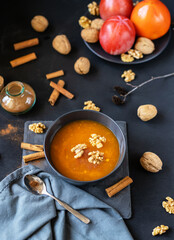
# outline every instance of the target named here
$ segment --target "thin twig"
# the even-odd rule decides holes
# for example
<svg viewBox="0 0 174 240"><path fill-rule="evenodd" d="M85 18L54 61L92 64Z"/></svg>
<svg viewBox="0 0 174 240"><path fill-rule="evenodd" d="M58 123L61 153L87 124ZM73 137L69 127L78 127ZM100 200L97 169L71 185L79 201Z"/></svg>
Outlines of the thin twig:
<svg viewBox="0 0 174 240"><path fill-rule="evenodd" d="M126 100L126 97L139 88L140 88L146 84L154 80L159 79L166 78L172 76L174 76L174 72L172 73L160 76L154 77L153 76L148 80L135 87L127 93L124 95L124 100Z"/></svg>

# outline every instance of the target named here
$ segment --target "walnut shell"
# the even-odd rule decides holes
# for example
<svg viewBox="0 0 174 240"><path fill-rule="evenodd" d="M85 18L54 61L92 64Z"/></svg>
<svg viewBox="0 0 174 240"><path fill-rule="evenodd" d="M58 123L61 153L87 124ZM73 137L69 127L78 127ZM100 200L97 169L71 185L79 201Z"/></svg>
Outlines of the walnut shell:
<svg viewBox="0 0 174 240"><path fill-rule="evenodd" d="M81 36L83 39L84 40L89 43L96 43L99 39L99 31L97 29L93 28L85 28L87 29L83 29L81 32Z"/></svg>
<svg viewBox="0 0 174 240"><path fill-rule="evenodd" d="M148 121L154 118L157 114L157 109L154 105L148 104L144 105L139 106L139 108L137 110L137 114L139 118L143 121Z"/></svg>
<svg viewBox="0 0 174 240"><path fill-rule="evenodd" d="M79 74L84 75L82 74L87 74L89 72L90 68L90 60L89 62L88 58L84 57L80 57L79 60L78 58L74 65L74 70Z"/></svg>
<svg viewBox="0 0 174 240"><path fill-rule="evenodd" d="M140 51L144 54L146 54L144 55L150 54L155 50L155 46L153 42L149 39L144 37L139 37L136 42L134 47L135 49Z"/></svg>
<svg viewBox="0 0 174 240"><path fill-rule="evenodd" d="M100 18L98 18L94 19L91 23L91 28L96 28L94 29L100 30L104 22L104 20Z"/></svg>
<svg viewBox="0 0 174 240"><path fill-rule="evenodd" d="M0 78L0 92L4 86L4 79L1 75Z"/></svg>
<svg viewBox="0 0 174 240"><path fill-rule="evenodd" d="M52 44L53 48L61 54L66 55L71 51L71 45L66 35L57 35L53 40Z"/></svg>
<svg viewBox="0 0 174 240"><path fill-rule="evenodd" d="M39 15L35 16L31 21L31 25L34 30L38 32L44 32L47 28L49 24L48 20L43 16Z"/></svg>
<svg viewBox="0 0 174 240"><path fill-rule="evenodd" d="M140 159L140 162L143 168L148 171L151 172L155 173L161 170L162 170L162 166L163 164L161 160L155 153L151 152L145 152Z"/></svg>

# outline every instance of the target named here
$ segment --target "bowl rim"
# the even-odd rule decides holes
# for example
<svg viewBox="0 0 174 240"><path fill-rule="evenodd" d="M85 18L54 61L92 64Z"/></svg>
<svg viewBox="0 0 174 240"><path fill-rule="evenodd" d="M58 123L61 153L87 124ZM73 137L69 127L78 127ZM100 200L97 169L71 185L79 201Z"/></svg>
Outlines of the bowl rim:
<svg viewBox="0 0 174 240"><path fill-rule="evenodd" d="M105 114L97 111L92 110L76 109L78 110L73 110L63 114L60 116L55 120L53 122L49 127L44 138L44 151L46 160L49 165L54 172L63 179L67 182L77 184L82 184L84 185L89 183L95 183L104 179L108 177L113 173L120 167L123 162L125 158L126 150L127 147L125 137L120 127L116 122L116 119L115 122L112 118ZM119 164L117 164L113 170L109 173L101 178L93 180L87 181L78 180L72 179L63 175L54 168L49 159L46 152L46 140L48 135L52 128L56 123L61 118L73 113L77 113L75 112L93 112L96 114L98 114L107 118L117 126L122 136L124 143L124 148L122 158ZM112 131L111 129L102 123L100 123L109 129L111 131ZM99 122L96 120L91 120L94 121ZM58 131L54 134L55 137L55 135ZM77 121L79 120L75 120L73 121ZM113 132L112 133L115 135Z"/></svg>

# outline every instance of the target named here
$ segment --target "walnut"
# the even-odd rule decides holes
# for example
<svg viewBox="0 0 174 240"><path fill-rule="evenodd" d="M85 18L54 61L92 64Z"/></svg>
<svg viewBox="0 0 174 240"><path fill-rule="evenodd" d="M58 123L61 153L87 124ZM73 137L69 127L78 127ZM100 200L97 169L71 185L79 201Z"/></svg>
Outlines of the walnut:
<svg viewBox="0 0 174 240"><path fill-rule="evenodd" d="M71 45L66 35L57 35L53 40L52 44L53 48L61 54L66 55L71 51Z"/></svg>
<svg viewBox="0 0 174 240"><path fill-rule="evenodd" d="M88 4L88 11L89 11L91 15L95 15L99 16L99 6L94 0L92 3Z"/></svg>
<svg viewBox="0 0 174 240"><path fill-rule="evenodd" d="M4 86L4 79L1 75L0 78L0 92Z"/></svg>
<svg viewBox="0 0 174 240"><path fill-rule="evenodd" d="M121 74L122 79L123 77L125 82L130 82L135 79L135 73L130 69L131 70L124 71L122 75Z"/></svg>
<svg viewBox="0 0 174 240"><path fill-rule="evenodd" d="M121 60L124 62L133 62L134 60L134 59L131 55L123 53L122 55L121 53Z"/></svg>
<svg viewBox="0 0 174 240"><path fill-rule="evenodd" d="M103 152L99 152L97 149L97 151L93 151L88 153L89 158L88 159L89 162L95 164L99 164L103 161L104 157L104 153Z"/></svg>
<svg viewBox="0 0 174 240"><path fill-rule="evenodd" d="M151 152L145 152L140 159L140 162L143 168L148 171L151 172L155 173L160 171L161 169L162 171L162 166L163 164L161 160L155 153Z"/></svg>
<svg viewBox="0 0 174 240"><path fill-rule="evenodd" d="M33 131L35 133L43 133L44 129L46 129L46 126L40 122L38 123L34 123L29 125L29 130Z"/></svg>
<svg viewBox="0 0 174 240"><path fill-rule="evenodd" d="M79 20L79 25L83 28L89 28L91 25L91 20L90 20L86 17L85 16L81 16Z"/></svg>
<svg viewBox="0 0 174 240"><path fill-rule="evenodd" d="M31 25L34 30L38 32L44 32L47 28L49 24L48 20L43 16L39 15L35 16L31 21Z"/></svg>
<svg viewBox="0 0 174 240"><path fill-rule="evenodd" d="M87 146L86 144L79 144L77 145L71 149L71 152L74 152L75 154L74 158L79 158L83 155L84 151L85 148L86 150Z"/></svg>
<svg viewBox="0 0 174 240"><path fill-rule="evenodd" d="M133 2L133 6L135 7L139 2L140 1L135 1L137 2Z"/></svg>
<svg viewBox="0 0 174 240"><path fill-rule="evenodd" d="M155 46L153 42L149 39L144 37L139 37L139 39L138 37L134 46L135 49L140 51L144 54L147 55L145 54L150 54L155 50Z"/></svg>
<svg viewBox="0 0 174 240"><path fill-rule="evenodd" d="M170 197L166 197L166 200L168 201L163 201L162 204L163 208L165 208L166 212L168 212L170 214L174 214L174 199L173 199Z"/></svg>
<svg viewBox="0 0 174 240"><path fill-rule="evenodd" d="M162 225L155 227L153 230L152 235L155 236L159 234L160 235L161 235L166 232L169 228L170 227L163 225Z"/></svg>
<svg viewBox="0 0 174 240"><path fill-rule="evenodd" d="M103 147L103 143L107 142L106 141L106 138L105 137L101 137L100 135L95 134L91 134L91 138L90 136L89 141L90 142L92 146L96 146L98 148L102 148Z"/></svg>
<svg viewBox="0 0 174 240"><path fill-rule="evenodd" d="M154 118L157 114L157 109L154 105L148 104L144 105L142 105L138 107L137 112L138 117L143 121L148 121Z"/></svg>
<svg viewBox="0 0 174 240"><path fill-rule="evenodd" d="M85 28L87 29L83 29L81 32L81 36L83 40L89 43L96 43L99 39L99 31L97 29L93 28Z"/></svg>
<svg viewBox="0 0 174 240"><path fill-rule="evenodd" d="M89 72L90 68L90 62L88 58L84 57L80 57L79 60L78 58L74 65L74 70L79 74L84 75L82 74L87 74Z"/></svg>
<svg viewBox="0 0 174 240"><path fill-rule="evenodd" d="M143 58L143 55L141 51L133 49L130 49L128 52L128 54L135 58L135 59L139 59Z"/></svg>
<svg viewBox="0 0 174 240"><path fill-rule="evenodd" d="M83 105L85 105L83 109L89 110L100 111L100 108L95 106L95 104L91 101L87 101L83 103L85 104Z"/></svg>
<svg viewBox="0 0 174 240"><path fill-rule="evenodd" d="M94 29L100 30L104 22L104 20L100 18L98 18L94 19L91 23L91 28L96 28Z"/></svg>

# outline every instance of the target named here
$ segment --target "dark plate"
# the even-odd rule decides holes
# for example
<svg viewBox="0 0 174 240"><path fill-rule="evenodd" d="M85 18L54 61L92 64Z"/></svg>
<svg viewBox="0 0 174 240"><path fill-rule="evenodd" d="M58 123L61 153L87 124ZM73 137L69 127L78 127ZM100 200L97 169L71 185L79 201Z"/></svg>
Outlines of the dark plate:
<svg viewBox="0 0 174 240"><path fill-rule="evenodd" d="M132 62L123 62L120 57L120 55L116 55L116 56L106 53L102 48L99 42L95 43L88 43L84 41L84 42L89 49L96 55L101 58L107 61L121 64L125 64L127 65L143 63L151 60L155 58L164 51L168 44L171 37L171 27L170 30L162 37L158 39L153 41L155 45L155 50L152 54L146 55L141 59L136 59ZM86 14L87 17L92 20L95 19L88 14Z"/></svg>

